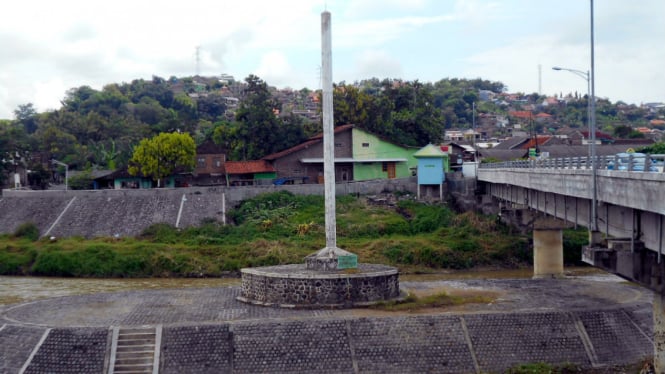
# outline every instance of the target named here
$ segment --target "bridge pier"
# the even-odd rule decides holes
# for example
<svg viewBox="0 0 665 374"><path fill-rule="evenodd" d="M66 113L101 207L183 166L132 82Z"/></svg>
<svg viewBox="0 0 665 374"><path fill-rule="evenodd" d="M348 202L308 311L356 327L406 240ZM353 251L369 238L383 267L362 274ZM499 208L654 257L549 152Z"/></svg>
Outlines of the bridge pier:
<svg viewBox="0 0 665 374"><path fill-rule="evenodd" d="M534 220L533 238L534 254L534 273L533 278L550 278L563 277L564 273L563 256L563 229L565 225L564 221L549 217L539 217Z"/></svg>

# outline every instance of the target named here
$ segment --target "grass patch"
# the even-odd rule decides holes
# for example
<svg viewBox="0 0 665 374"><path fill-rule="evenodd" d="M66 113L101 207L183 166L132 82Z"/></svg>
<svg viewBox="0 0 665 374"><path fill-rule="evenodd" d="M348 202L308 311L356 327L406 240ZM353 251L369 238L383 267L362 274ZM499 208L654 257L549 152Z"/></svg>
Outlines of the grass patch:
<svg viewBox="0 0 665 374"><path fill-rule="evenodd" d="M457 306L467 304L486 304L492 302L495 298L485 295L451 295L446 292L439 292L431 295L419 296L412 294L401 300L396 300L383 302L373 305L371 308L379 309L389 311L416 311L424 309Z"/></svg>

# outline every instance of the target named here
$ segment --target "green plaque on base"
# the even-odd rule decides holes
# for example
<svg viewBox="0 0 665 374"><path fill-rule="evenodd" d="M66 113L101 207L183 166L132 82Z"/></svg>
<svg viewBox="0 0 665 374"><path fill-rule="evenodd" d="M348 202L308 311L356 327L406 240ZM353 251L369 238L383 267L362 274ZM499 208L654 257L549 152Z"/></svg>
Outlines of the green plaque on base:
<svg viewBox="0 0 665 374"><path fill-rule="evenodd" d="M338 256L338 261L337 268L340 269L352 269L357 268L358 263L357 260L357 255L346 255L342 256Z"/></svg>

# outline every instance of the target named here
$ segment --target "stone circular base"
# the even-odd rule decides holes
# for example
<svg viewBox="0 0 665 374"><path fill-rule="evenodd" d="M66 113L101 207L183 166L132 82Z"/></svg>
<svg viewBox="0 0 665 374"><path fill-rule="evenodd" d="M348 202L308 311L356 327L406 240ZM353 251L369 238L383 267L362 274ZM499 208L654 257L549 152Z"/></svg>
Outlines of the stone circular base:
<svg viewBox="0 0 665 374"><path fill-rule="evenodd" d="M240 301L259 305L295 308L348 308L356 306L365 306L400 297L398 270L393 267L375 264L366 264L360 263L356 269L351 269L331 271L320 271L307 269L305 264L282 265L266 267L241 269L242 280Z"/></svg>

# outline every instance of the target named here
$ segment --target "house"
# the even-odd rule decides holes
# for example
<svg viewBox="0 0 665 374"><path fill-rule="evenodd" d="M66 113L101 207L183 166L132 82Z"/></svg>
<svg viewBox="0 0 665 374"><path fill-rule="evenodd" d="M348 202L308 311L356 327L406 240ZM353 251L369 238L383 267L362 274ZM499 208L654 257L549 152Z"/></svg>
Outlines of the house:
<svg viewBox="0 0 665 374"><path fill-rule="evenodd" d="M464 139L464 132L461 130L446 130L444 133L444 140L447 141L463 141Z"/></svg>
<svg viewBox="0 0 665 374"><path fill-rule="evenodd" d="M225 165L225 176L227 185L232 186L270 184L276 176L275 170L271 164L265 160L253 160L251 161L227 161Z"/></svg>
<svg viewBox="0 0 665 374"><path fill-rule="evenodd" d="M449 155L449 166L450 170L461 170L464 162L473 162L475 159L475 149L470 145L453 142L441 144L441 150L445 152Z"/></svg>
<svg viewBox="0 0 665 374"><path fill-rule="evenodd" d="M535 121L538 123L551 123L553 120L553 116L549 114L545 113L538 113L535 117Z"/></svg>
<svg viewBox="0 0 665 374"><path fill-rule="evenodd" d="M439 190L439 199L443 201L443 184L445 181L445 172L450 171L449 164L449 154L443 150L441 146L437 146L430 144L415 152L414 156L418 162L417 170L418 186L418 199L421 195L421 187L425 185L425 189L433 185Z"/></svg>
<svg viewBox="0 0 665 374"><path fill-rule="evenodd" d="M224 185L227 183L225 171L226 153L222 147L209 140L196 147L196 159L195 168L192 174L191 183L194 185Z"/></svg>
<svg viewBox="0 0 665 374"><path fill-rule="evenodd" d="M408 177L415 173L417 162L413 155L418 149L414 147L408 147L394 144L379 137L349 124L334 128L335 176L336 182L354 181L389 178L401 178ZM308 183L323 183L323 134L318 134L305 142L288 149L263 157L276 171L276 178L291 178L304 180Z"/></svg>
<svg viewBox="0 0 665 374"><path fill-rule="evenodd" d="M157 187L157 182L148 177L144 177L139 175L135 176L130 175L127 169L125 168L103 176L94 180L99 186L113 186L114 189L144 189ZM160 187L172 188L176 186L176 180L175 176L169 176L160 182Z"/></svg>

